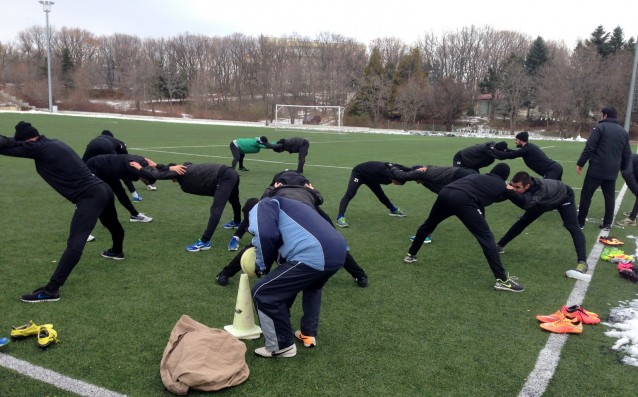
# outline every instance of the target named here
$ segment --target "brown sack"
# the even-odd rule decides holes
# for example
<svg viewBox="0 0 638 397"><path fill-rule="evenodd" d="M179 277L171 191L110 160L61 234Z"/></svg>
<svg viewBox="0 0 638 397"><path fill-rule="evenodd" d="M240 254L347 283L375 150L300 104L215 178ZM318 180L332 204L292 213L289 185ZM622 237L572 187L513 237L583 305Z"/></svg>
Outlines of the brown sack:
<svg viewBox="0 0 638 397"><path fill-rule="evenodd" d="M167 389L176 395L183 395L187 393L189 388L205 391L213 391L241 384L249 377L249 369L245 361L246 345L225 330L210 328L183 314L172 330L168 343L164 351L160 366L160 373L162 381Z"/></svg>

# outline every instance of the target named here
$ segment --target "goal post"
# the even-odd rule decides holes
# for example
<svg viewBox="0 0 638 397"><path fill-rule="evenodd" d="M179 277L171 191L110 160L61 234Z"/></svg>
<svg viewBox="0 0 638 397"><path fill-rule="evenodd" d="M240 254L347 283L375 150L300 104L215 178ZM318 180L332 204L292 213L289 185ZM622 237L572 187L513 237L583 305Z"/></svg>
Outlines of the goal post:
<svg viewBox="0 0 638 397"><path fill-rule="evenodd" d="M281 104L276 104L273 125L276 129L293 128L314 129L335 130L340 132L342 128L343 116L345 108L341 106L321 106L303 105Z"/></svg>

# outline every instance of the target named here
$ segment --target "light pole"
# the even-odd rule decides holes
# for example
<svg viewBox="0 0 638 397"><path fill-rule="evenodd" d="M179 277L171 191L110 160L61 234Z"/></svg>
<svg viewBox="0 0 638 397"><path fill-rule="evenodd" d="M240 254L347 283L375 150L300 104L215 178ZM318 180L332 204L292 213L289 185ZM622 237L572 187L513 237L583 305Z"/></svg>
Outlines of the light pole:
<svg viewBox="0 0 638 397"><path fill-rule="evenodd" d="M52 1L45 1L39 1L43 6L44 11L46 16L46 27L47 49L47 61L48 83L48 94L49 112L53 111L52 99L51 76L51 52L50 39L49 18L49 14L51 10L51 6L55 3Z"/></svg>

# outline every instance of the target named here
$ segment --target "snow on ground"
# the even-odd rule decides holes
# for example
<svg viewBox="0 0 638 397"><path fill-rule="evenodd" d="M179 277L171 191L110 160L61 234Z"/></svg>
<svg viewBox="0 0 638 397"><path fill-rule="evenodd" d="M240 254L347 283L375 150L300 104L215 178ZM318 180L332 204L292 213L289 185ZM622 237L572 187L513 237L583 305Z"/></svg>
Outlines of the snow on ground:
<svg viewBox="0 0 638 397"><path fill-rule="evenodd" d="M634 366L638 366L638 298L630 301L621 301L619 306L612 309L609 315L607 322L601 323L612 329L604 333L607 336L618 339L611 349L624 353L621 361L625 364Z"/></svg>

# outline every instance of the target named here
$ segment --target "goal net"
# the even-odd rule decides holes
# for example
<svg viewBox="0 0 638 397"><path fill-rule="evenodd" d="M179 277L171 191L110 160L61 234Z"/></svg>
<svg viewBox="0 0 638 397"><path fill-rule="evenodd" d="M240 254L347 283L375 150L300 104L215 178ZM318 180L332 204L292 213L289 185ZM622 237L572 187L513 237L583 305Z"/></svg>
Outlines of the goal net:
<svg viewBox="0 0 638 397"><path fill-rule="evenodd" d="M273 122L273 126L277 129L293 128L294 129L306 129L329 130L341 131L344 108L341 106L320 106L298 105L275 104L275 116Z"/></svg>

